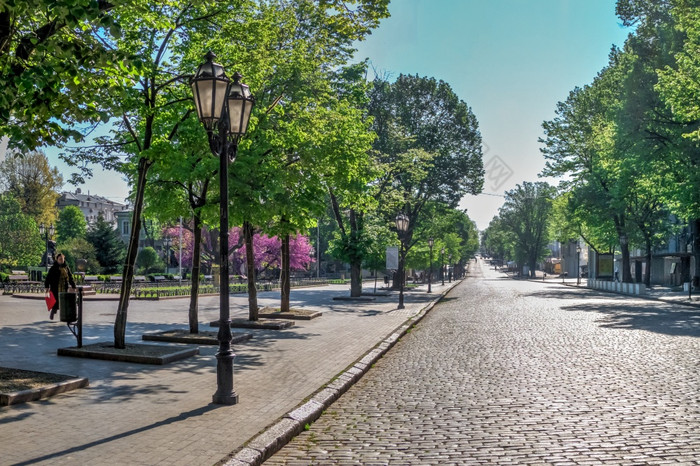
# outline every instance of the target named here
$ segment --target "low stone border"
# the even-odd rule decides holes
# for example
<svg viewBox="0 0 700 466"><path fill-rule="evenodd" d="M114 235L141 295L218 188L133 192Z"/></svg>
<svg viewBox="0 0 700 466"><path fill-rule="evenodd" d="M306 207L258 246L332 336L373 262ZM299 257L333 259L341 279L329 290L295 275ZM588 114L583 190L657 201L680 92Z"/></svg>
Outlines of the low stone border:
<svg viewBox="0 0 700 466"><path fill-rule="evenodd" d="M315 393L309 400L303 403L246 443L243 447L236 451L229 457L216 464L227 466L259 466L285 445L293 438L304 430L305 426L317 420L326 409L353 385L412 327L422 320L428 312L456 286L462 281L455 281L436 298L423 308L413 317L408 320L351 366L340 374L328 384Z"/></svg>
<svg viewBox="0 0 700 466"><path fill-rule="evenodd" d="M303 309L291 309L290 312L281 312L273 308L264 308L259 310L258 315L260 319L279 319L302 320L309 320L320 317L324 314L322 312Z"/></svg>
<svg viewBox="0 0 700 466"><path fill-rule="evenodd" d="M199 348L182 349L177 347L154 345L132 344L127 344L127 349L123 350L115 349L112 342L103 342L89 345L85 345L81 348L73 347L59 348L56 353L61 356L67 356L106 360L144 364L163 365L199 354ZM144 350L159 353L146 355L129 353L129 349L136 350Z"/></svg>
<svg viewBox="0 0 700 466"><path fill-rule="evenodd" d="M80 378L72 376L65 377L74 377L67 380L36 389L31 389L8 393L0 393L0 406L5 406L32 401L48 398L55 395L76 389L86 387L90 384L87 378Z"/></svg>
<svg viewBox="0 0 700 466"><path fill-rule="evenodd" d="M638 296L647 294L646 286L642 283L625 283L592 279L588 279L587 287L593 289L608 291L625 294Z"/></svg>
<svg viewBox="0 0 700 466"><path fill-rule="evenodd" d="M294 325L294 321L290 320L272 319L266 319L255 321L251 321L247 319L233 319L230 324L231 328L259 329L276 330L281 330L289 328ZM219 321L214 321L209 324L212 327L219 327Z"/></svg>
<svg viewBox="0 0 700 466"><path fill-rule="evenodd" d="M168 330L160 332L145 334L142 335L142 340L147 341L159 341L177 343L212 345L218 345L217 332L206 331L195 334L191 334L186 330L177 329L175 330ZM231 344L241 343L252 338L252 333L233 332Z"/></svg>

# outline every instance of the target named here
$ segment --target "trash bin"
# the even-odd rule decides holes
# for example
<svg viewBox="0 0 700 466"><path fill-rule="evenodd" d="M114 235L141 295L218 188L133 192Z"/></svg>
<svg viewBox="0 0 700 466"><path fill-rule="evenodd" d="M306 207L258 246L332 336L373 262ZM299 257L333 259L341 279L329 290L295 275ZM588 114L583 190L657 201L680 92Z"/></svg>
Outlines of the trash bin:
<svg viewBox="0 0 700 466"><path fill-rule="evenodd" d="M77 294L72 292L60 292L59 295L59 301L60 321L70 323L77 321Z"/></svg>

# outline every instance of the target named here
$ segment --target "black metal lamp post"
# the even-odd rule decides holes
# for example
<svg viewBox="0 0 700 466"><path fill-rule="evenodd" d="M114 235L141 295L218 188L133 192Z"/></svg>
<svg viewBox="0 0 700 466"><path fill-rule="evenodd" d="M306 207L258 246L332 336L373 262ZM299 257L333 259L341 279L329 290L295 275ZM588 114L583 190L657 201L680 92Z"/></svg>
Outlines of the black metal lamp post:
<svg viewBox="0 0 700 466"><path fill-rule="evenodd" d="M445 248L441 248L443 249L440 249L440 272L442 275L442 286L445 286Z"/></svg>
<svg viewBox="0 0 700 466"><path fill-rule="evenodd" d="M404 269L405 265L404 263L405 249L405 235L408 230L409 224L409 218L402 212L396 216L396 226L400 242L399 261L399 267L398 276L400 288L398 309L404 309L404 277L405 273Z"/></svg>
<svg viewBox="0 0 700 466"><path fill-rule="evenodd" d="M434 240L431 236L428 240L428 242L430 253L430 264L428 280L428 293L431 293L432 273L433 250L434 243Z"/></svg>
<svg viewBox="0 0 700 466"><path fill-rule="evenodd" d="M42 222L39 227L40 234L45 236L45 247L46 251L45 262L46 270L48 271L50 266L49 261L49 238L52 238L55 232L55 229L53 224L50 225L48 230Z"/></svg>
<svg viewBox="0 0 700 466"><path fill-rule="evenodd" d="M219 172L220 178L220 274L220 311L218 336L219 348L217 354L217 390L213 396L213 403L231 405L238 403L238 396L233 389L233 360L235 356L231 347L230 311L229 305L228 190L228 164L235 159L239 141L246 133L250 115L254 100L247 85L240 82L242 76L235 72L232 83L226 75L223 66L214 62L215 56L210 50L206 56L206 62L199 67L191 82L198 117L207 131L210 149L220 160Z"/></svg>
<svg viewBox="0 0 700 466"><path fill-rule="evenodd" d="M172 240L170 236L166 236L164 239L164 259L166 267L166 274L170 273L169 272L170 262L170 248Z"/></svg>
<svg viewBox="0 0 700 466"><path fill-rule="evenodd" d="M454 268L452 264L452 260L453 256L452 254L449 254L448 259L448 280L450 284L451 282L452 276Z"/></svg>
<svg viewBox="0 0 700 466"><path fill-rule="evenodd" d="M577 256L577 286L580 285L580 257L581 249L580 245L577 244L576 248Z"/></svg>

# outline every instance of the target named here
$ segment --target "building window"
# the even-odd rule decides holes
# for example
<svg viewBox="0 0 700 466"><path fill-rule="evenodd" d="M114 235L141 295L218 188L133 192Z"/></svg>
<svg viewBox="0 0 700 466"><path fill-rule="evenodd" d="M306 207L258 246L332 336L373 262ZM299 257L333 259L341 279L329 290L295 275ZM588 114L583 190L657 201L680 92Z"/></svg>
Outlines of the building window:
<svg viewBox="0 0 700 466"><path fill-rule="evenodd" d="M122 233L126 235L127 234L129 234L129 221L124 221L122 225Z"/></svg>

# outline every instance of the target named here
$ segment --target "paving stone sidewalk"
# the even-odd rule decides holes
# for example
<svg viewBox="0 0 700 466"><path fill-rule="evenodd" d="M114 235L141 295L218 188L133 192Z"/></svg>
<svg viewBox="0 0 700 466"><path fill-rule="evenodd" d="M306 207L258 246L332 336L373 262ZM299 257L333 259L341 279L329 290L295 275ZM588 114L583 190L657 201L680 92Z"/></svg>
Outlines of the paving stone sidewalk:
<svg viewBox="0 0 700 466"><path fill-rule="evenodd" d="M89 377L90 386L41 401L0 408L0 465L49 464L210 465L216 463L294 408L366 353L434 299L443 288L437 283L429 296L424 286L406 293L406 309L396 310L397 294L366 302L333 301L333 297L348 295L348 286L334 285L292 291L291 306L323 311L323 317L309 321L297 321L293 328L281 331L254 330L253 340L235 346L234 385L241 402L234 406L211 405L211 397L216 388L215 357L216 348L200 346L200 355L164 366L154 366L56 356L56 349L75 345L75 340L63 323L48 320L43 302L0 296L0 366ZM187 299L155 302L131 301L126 342L140 342L143 333L176 328L187 328ZM116 309L115 302L93 301L85 305L84 344L113 340L113 325ZM218 319L218 297L205 297L200 300L200 330L210 330L206 323ZM246 296L231 295L232 318L247 316ZM278 304L278 292L260 293L260 306Z"/></svg>

